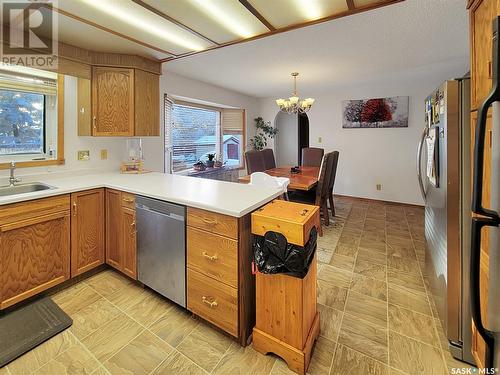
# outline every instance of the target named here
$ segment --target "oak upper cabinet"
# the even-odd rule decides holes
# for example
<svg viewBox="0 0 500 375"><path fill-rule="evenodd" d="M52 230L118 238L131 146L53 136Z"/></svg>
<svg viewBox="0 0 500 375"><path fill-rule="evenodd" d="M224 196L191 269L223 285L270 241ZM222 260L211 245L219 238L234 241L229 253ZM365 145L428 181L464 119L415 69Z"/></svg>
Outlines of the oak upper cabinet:
<svg viewBox="0 0 500 375"><path fill-rule="evenodd" d="M92 69L91 96L92 118L90 124L82 114L80 102L85 101L89 94L86 88L86 82L82 80L78 87L79 117L78 136L158 136L160 132L159 107L159 75L138 69L95 66Z"/></svg>
<svg viewBox="0 0 500 375"><path fill-rule="evenodd" d="M105 220L104 189L94 189L71 194L72 215L71 224L71 276L74 277L98 266L104 263L105 259Z"/></svg>
<svg viewBox="0 0 500 375"><path fill-rule="evenodd" d="M500 16L500 0L476 0L470 5L471 58L471 102L472 110L476 110L490 91L492 84L492 23L495 17Z"/></svg>
<svg viewBox="0 0 500 375"><path fill-rule="evenodd" d="M97 136L134 136L134 69L103 67L93 67L92 72L92 135Z"/></svg>
<svg viewBox="0 0 500 375"><path fill-rule="evenodd" d="M135 200L134 195L111 189L106 189L106 263L130 277L137 280L137 254L136 237L135 214Z"/></svg>
<svg viewBox="0 0 500 375"><path fill-rule="evenodd" d="M70 278L70 195L61 196L13 204L0 207L0 310L8 307L63 282Z"/></svg>

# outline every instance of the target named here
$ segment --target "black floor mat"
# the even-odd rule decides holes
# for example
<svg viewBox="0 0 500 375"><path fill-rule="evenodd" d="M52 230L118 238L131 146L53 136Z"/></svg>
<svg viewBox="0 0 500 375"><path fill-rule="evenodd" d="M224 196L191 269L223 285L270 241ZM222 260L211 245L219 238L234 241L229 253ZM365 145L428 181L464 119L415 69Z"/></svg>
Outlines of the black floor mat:
<svg viewBox="0 0 500 375"><path fill-rule="evenodd" d="M9 312L2 316L0 314L0 368L20 356L44 342L72 325L73 321L63 310L48 297L46 297Z"/></svg>

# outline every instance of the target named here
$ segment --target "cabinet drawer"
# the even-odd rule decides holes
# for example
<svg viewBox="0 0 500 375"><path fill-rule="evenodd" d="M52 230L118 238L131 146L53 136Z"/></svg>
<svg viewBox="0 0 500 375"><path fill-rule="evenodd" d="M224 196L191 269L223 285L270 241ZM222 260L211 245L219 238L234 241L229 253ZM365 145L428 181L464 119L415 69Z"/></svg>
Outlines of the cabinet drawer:
<svg viewBox="0 0 500 375"><path fill-rule="evenodd" d="M238 219L233 217L212 212L195 208L187 207L187 225L232 238L237 239L238 237Z"/></svg>
<svg viewBox="0 0 500 375"><path fill-rule="evenodd" d="M214 234L207 233L195 228L187 227L187 259L188 267L222 282L236 288L238 280L238 265L237 261L238 247L238 241Z"/></svg>
<svg viewBox="0 0 500 375"><path fill-rule="evenodd" d="M125 192L121 192L121 197L122 207L123 207L135 210L135 195Z"/></svg>
<svg viewBox="0 0 500 375"><path fill-rule="evenodd" d="M188 300L187 306L189 310L215 325L232 335L238 337L238 297L237 290L202 274L188 268L187 272L188 276L187 296Z"/></svg>
<svg viewBox="0 0 500 375"><path fill-rule="evenodd" d="M70 210L70 195L61 195L53 197L27 201L1 206L0 207L0 225L31 219L37 216L42 216Z"/></svg>

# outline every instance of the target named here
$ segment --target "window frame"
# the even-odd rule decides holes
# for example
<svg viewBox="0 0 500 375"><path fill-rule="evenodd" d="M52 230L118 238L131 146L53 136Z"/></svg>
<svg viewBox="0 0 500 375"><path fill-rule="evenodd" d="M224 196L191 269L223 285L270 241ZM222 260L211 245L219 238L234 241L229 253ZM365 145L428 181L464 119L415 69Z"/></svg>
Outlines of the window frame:
<svg viewBox="0 0 500 375"><path fill-rule="evenodd" d="M172 107L175 105L203 109L218 112L220 117L219 122L219 128L216 133L219 133L219 140L220 144L218 147L216 144L216 148L221 148L223 151L223 139L224 133L222 127L222 113L225 108L197 103L184 100L179 100L173 99L165 93L164 98L164 110L165 108L165 100L170 100ZM241 160L239 166L234 166L230 169L238 170L242 170L246 168L245 162L246 142L246 109L239 108L243 113L243 129L240 135L242 136L242 143L241 147L242 149L241 156L242 154ZM174 172L172 167L172 174L188 174L193 171L193 167L180 171ZM164 137L164 144L165 142L165 135ZM230 132L225 134L231 134ZM164 121L164 126L166 125Z"/></svg>
<svg viewBox="0 0 500 375"><path fill-rule="evenodd" d="M64 75L58 73L57 82L57 158L48 160L24 160L18 161L14 160L16 163L16 168L22 168L46 166L57 165L61 165L65 164L64 149ZM4 163L0 163L0 170L10 169L10 162L6 162ZM46 149L46 126L44 126L44 149Z"/></svg>

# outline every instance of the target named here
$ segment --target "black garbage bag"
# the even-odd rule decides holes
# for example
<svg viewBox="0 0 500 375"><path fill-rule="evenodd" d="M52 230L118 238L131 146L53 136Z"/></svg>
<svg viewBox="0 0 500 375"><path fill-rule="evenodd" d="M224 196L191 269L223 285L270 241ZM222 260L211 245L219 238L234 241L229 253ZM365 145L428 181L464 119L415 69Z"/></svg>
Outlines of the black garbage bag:
<svg viewBox="0 0 500 375"><path fill-rule="evenodd" d="M299 278L303 278L306 276L316 249L317 235L317 231L314 226L310 233L310 238L304 247L288 243L287 239L283 234L271 231L267 232L264 236L254 236L253 246L254 254L254 261L260 273L273 274L282 273Z"/></svg>

